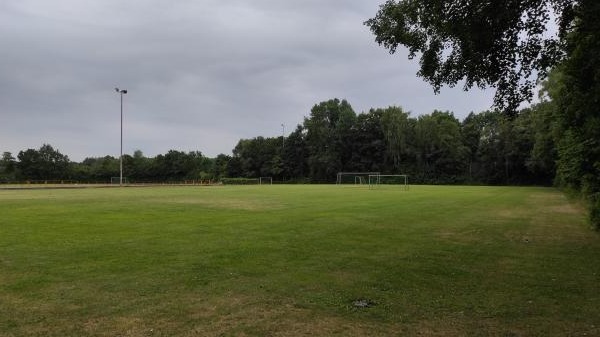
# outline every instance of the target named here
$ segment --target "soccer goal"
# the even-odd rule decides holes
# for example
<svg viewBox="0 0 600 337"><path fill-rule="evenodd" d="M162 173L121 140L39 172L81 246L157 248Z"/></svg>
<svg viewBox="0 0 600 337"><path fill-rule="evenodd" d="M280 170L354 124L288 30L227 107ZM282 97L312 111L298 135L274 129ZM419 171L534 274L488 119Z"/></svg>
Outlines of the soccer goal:
<svg viewBox="0 0 600 337"><path fill-rule="evenodd" d="M379 172L338 172L337 175L336 184L349 184L360 185L367 184L370 175L379 175Z"/></svg>
<svg viewBox="0 0 600 337"><path fill-rule="evenodd" d="M119 185L120 183L120 177L111 177L111 184L114 185ZM129 184L129 181L127 177L123 177L122 179L122 183L125 184Z"/></svg>
<svg viewBox="0 0 600 337"><path fill-rule="evenodd" d="M375 188L380 187L386 185L392 185L401 186L405 190L409 190L408 175L385 175L378 174L374 175L369 175L368 180L369 184L369 188Z"/></svg>
<svg viewBox="0 0 600 337"><path fill-rule="evenodd" d="M272 177L260 177L259 180L259 184L262 185L272 185Z"/></svg>

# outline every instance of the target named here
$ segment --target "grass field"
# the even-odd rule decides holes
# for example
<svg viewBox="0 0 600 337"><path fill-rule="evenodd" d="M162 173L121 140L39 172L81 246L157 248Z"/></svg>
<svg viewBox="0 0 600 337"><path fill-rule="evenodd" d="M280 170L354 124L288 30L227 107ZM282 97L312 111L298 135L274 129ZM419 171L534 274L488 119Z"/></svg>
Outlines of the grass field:
<svg viewBox="0 0 600 337"><path fill-rule="evenodd" d="M586 226L583 211L554 189L502 187L447 187L413 186L409 192L388 187L376 190L350 186L272 186L178 187L0 191L0 336L370 336L411 335L438 336L559 336L600 335L600 236Z"/></svg>

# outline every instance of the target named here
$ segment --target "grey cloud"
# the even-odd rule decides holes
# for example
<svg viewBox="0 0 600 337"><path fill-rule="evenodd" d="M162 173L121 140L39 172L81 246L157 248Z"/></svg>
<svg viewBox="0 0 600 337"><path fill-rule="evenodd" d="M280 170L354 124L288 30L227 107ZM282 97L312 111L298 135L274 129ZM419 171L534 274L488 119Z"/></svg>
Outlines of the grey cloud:
<svg viewBox="0 0 600 337"><path fill-rule="evenodd" d="M407 60L404 50L393 56L375 44L374 39L362 22L375 14L379 4L375 2L338 0L328 1L309 0L292 2L273 0L238 1L146 0L117 1L33 0L5 0L0 5L0 43L4 46L0 65L0 151L14 152L49 142L76 161L88 156L119 155L119 99L112 89L117 86L130 90L125 97L125 153L140 149L149 156L171 150L199 150L208 155L230 152L240 138L280 135L282 122L289 132L308 115L313 104L335 97L347 99L358 113L374 107L401 105L416 115L438 109L452 110L461 118L471 111L480 111L491 106L492 93L486 91L462 92L459 88L443 90L441 95L434 96L431 88L415 76L417 65Z"/></svg>

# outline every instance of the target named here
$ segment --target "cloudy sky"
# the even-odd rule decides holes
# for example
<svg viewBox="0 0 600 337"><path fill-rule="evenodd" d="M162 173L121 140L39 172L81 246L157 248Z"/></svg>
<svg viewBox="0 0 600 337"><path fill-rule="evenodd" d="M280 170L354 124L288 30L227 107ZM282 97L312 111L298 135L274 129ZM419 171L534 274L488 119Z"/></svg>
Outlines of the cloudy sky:
<svg viewBox="0 0 600 337"><path fill-rule="evenodd" d="M49 143L76 162L88 157L119 155L120 103L115 86L130 91L124 97L124 153L131 153L138 148L148 157L172 150L200 151L206 155L229 154L240 138L281 135L283 123L287 134L308 115L313 105L332 98L347 99L357 113L398 104L415 116L439 109L452 111L461 119L471 111L479 112L490 107L493 95L492 91L473 91L466 93L459 88L445 88L439 96L416 75L417 60L409 61L405 49L391 55L375 43L373 36L363 22L375 14L382 0L308 0L292 1L270 0L53 0L1 0L0 9L0 152L9 151L15 156L19 151Z"/></svg>

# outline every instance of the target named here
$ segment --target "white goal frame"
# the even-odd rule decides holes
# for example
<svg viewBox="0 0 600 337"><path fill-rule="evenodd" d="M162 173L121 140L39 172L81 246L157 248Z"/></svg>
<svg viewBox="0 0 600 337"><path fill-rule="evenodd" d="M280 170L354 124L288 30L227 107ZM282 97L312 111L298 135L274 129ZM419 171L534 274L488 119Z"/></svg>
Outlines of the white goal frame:
<svg viewBox="0 0 600 337"><path fill-rule="evenodd" d="M366 183L365 177L364 176L356 175L358 176L354 176L354 184L357 185L362 185Z"/></svg>
<svg viewBox="0 0 600 337"><path fill-rule="evenodd" d="M272 177L259 177L259 185L272 185Z"/></svg>
<svg viewBox="0 0 600 337"><path fill-rule="evenodd" d="M384 178L389 177L404 178L404 184L401 184L404 190L409 190L408 177L408 175L400 175L390 174L388 175L377 174L373 175L369 175L369 187L370 189L378 187L382 185L381 181L382 176Z"/></svg>
<svg viewBox="0 0 600 337"><path fill-rule="evenodd" d="M111 185L120 185L120 181L121 177L111 177ZM129 180L128 177L122 177L122 183L125 184L129 184Z"/></svg>
<svg viewBox="0 0 600 337"><path fill-rule="evenodd" d="M354 176L354 184L356 185L363 184L370 175L378 175L381 173L379 172L339 172L337 173L336 184L338 185L342 184L342 177L345 176Z"/></svg>

